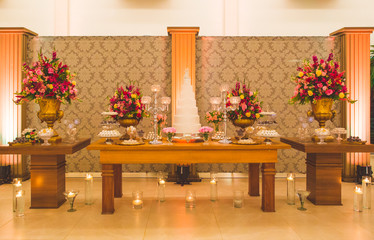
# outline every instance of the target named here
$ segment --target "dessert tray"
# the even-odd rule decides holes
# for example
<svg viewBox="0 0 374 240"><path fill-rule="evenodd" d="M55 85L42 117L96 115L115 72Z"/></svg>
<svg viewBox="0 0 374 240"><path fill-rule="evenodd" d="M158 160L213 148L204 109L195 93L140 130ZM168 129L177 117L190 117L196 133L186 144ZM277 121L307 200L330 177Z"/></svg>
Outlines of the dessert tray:
<svg viewBox="0 0 374 240"><path fill-rule="evenodd" d="M115 144L118 144L116 145L127 146L132 146L142 145L146 144L142 141L140 142L136 140L124 140Z"/></svg>
<svg viewBox="0 0 374 240"><path fill-rule="evenodd" d="M233 139L232 144L239 145L257 145L262 144L262 141L256 140L250 138L248 139L234 140Z"/></svg>
<svg viewBox="0 0 374 240"><path fill-rule="evenodd" d="M276 130L262 129L257 132L257 136L268 138L271 138L280 137L280 135Z"/></svg>

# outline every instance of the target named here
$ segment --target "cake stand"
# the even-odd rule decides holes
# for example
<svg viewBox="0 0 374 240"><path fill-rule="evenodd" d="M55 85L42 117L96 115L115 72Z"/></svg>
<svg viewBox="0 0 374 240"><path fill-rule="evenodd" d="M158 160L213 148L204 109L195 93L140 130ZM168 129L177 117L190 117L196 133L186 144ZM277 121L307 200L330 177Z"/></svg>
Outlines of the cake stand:
<svg viewBox="0 0 374 240"><path fill-rule="evenodd" d="M273 138L280 137L280 134L273 128L277 125L276 118L276 113L274 112L263 112L260 114L264 117L263 118L262 120L257 122L257 126L258 125L260 129L257 133L256 135L260 137L264 137L265 138L264 142L266 143L264 144L272 144L272 141L268 138Z"/></svg>
<svg viewBox="0 0 374 240"><path fill-rule="evenodd" d="M117 115L117 113L113 112L103 112L102 115L104 116L104 120L101 122L102 130L102 131L97 135L102 138L106 138L105 144L113 144L113 142L112 138L119 137L121 136L120 132L116 129L119 127L119 123L118 123L114 120L110 120L109 117Z"/></svg>

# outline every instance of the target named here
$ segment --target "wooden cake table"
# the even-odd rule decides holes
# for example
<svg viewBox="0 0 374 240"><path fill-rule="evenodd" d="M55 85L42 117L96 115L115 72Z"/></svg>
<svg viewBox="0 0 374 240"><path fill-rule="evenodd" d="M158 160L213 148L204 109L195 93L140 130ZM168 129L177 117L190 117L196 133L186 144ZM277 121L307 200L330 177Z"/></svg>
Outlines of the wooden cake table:
<svg viewBox="0 0 374 240"><path fill-rule="evenodd" d="M14 154L31 155L31 163L30 167L31 179L31 208L57 208L66 201L63 193L65 190L65 154L72 154L84 148L90 144L90 138L86 138L84 139L79 139L76 143L70 144L64 142L47 146L43 146L39 144L20 146L16 146L0 145L0 154Z"/></svg>
<svg viewBox="0 0 374 240"><path fill-rule="evenodd" d="M135 146L108 145L104 143L104 138L93 143L86 148L89 150L100 150L100 162L102 165L102 214L110 214L114 213L114 197L118 198L122 197L122 171L121 164L146 164L151 163L174 164L218 163L250 163L249 192L251 196L259 196L259 164L262 163L262 210L266 212L275 212L275 203L274 199L275 193L275 164L277 161L277 149L289 149L290 146L280 142L276 142L271 145L244 145L222 144L214 142L209 142L207 146L200 143L175 143L172 145L151 145L147 143L143 145Z"/></svg>
<svg viewBox="0 0 374 240"><path fill-rule="evenodd" d="M303 142L295 138L281 138L281 142L291 145L292 148L307 153L306 159L307 169L306 178L307 190L311 192L308 198L311 202L317 205L341 205L341 187L342 175L343 153L352 152L374 152L374 145L370 144L363 145L345 144L343 143L339 144L335 142L324 144L318 144L311 141Z"/></svg>

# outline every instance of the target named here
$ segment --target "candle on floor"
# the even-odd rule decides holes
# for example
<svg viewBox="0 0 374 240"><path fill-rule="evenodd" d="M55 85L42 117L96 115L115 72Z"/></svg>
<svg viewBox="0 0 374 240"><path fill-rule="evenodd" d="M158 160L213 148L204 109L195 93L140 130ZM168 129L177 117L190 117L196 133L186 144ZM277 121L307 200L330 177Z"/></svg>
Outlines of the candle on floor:
<svg viewBox="0 0 374 240"><path fill-rule="evenodd" d="M16 192L16 204L15 209L16 215L17 217L21 217L24 216L25 204L24 190L20 190Z"/></svg>
<svg viewBox="0 0 374 240"><path fill-rule="evenodd" d="M142 209L143 205L143 192L141 191L136 191L132 192L132 196L133 200L132 203L134 209Z"/></svg>
<svg viewBox="0 0 374 240"><path fill-rule="evenodd" d="M20 190L22 189L22 179L20 178L14 178L13 181L13 212L17 211L16 210L16 193Z"/></svg>
<svg viewBox="0 0 374 240"><path fill-rule="evenodd" d="M213 172L210 173L210 200L212 201L216 201L218 199L217 178L217 173L213 171Z"/></svg>
<svg viewBox="0 0 374 240"><path fill-rule="evenodd" d="M158 198L160 202L164 202L165 200L165 183L166 183L164 179L160 179L158 182Z"/></svg>
<svg viewBox="0 0 374 240"><path fill-rule="evenodd" d="M86 174L85 181L85 203L86 205L90 205L93 204L93 178L92 174Z"/></svg>
<svg viewBox="0 0 374 240"><path fill-rule="evenodd" d="M359 212L363 211L363 194L361 186L356 186L354 190L354 207L353 205L354 211L358 211Z"/></svg>
<svg viewBox="0 0 374 240"><path fill-rule="evenodd" d="M369 176L363 176L362 179L362 183L363 201L363 208L370 209L371 207L371 177Z"/></svg>
<svg viewBox="0 0 374 240"><path fill-rule="evenodd" d="M295 205L295 174L293 173L288 173L287 176L287 204L291 205Z"/></svg>
<svg viewBox="0 0 374 240"><path fill-rule="evenodd" d="M193 191L190 190L186 192L186 196L185 203L186 208L194 208L196 204L196 193Z"/></svg>
<svg viewBox="0 0 374 240"><path fill-rule="evenodd" d="M241 208L243 207L243 203L244 193L243 191L234 191L234 193L233 204L234 208Z"/></svg>

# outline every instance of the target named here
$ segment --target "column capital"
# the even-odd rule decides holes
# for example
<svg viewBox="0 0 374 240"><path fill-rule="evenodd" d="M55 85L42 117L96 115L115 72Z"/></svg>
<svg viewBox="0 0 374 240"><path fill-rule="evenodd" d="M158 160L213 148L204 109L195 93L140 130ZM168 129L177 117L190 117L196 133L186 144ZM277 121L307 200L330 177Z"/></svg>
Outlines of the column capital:
<svg viewBox="0 0 374 240"><path fill-rule="evenodd" d="M180 33L178 34L191 34L198 35L200 28L198 27L167 27L167 29L168 35Z"/></svg>
<svg viewBox="0 0 374 240"><path fill-rule="evenodd" d="M330 36L338 36L348 34L361 34L363 33L370 34L374 31L374 27L345 27L330 33Z"/></svg>

